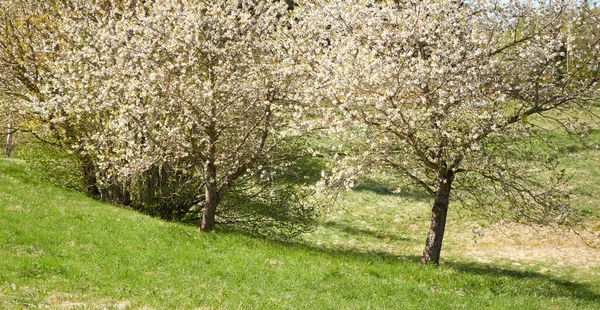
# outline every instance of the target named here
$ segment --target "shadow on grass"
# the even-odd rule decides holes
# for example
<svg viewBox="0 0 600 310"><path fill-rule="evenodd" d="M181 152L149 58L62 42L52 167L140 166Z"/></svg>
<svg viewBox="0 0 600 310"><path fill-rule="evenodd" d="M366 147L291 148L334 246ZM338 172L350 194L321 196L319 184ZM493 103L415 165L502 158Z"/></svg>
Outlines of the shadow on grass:
<svg viewBox="0 0 600 310"><path fill-rule="evenodd" d="M397 192L390 190L386 185L376 181L369 179L364 179L352 190L359 192L363 192L367 191L376 194L386 196L393 196L405 198L413 200L420 200L427 199L431 198L427 193L412 186L403 186L401 191Z"/></svg>
<svg viewBox="0 0 600 310"><path fill-rule="evenodd" d="M519 270L469 261L455 261L442 259L441 265L421 265L420 261L421 257L416 255L393 255L387 252L375 250L360 250L353 248L332 248L296 240L280 241L258 237L271 244L284 246L289 248L323 254L327 256L345 261L356 260L366 262L370 265L374 263L381 263L399 267L399 272L412 272L411 278L418 283L426 283L437 282L436 278L444 285L459 289L464 288L472 292L478 292L483 295L488 294L500 296L526 296L540 298L561 298L574 299L587 304L594 304L600 302L600 295L591 284L567 281L555 276L524 270ZM221 231L225 233L237 233L232 231L227 232Z"/></svg>
<svg viewBox="0 0 600 310"><path fill-rule="evenodd" d="M314 184L320 180L321 180L321 172L327 169L327 160L324 158L305 156L306 157L301 157L292 162L290 166L289 165L281 176L282 180L294 184Z"/></svg>
<svg viewBox="0 0 600 310"><path fill-rule="evenodd" d="M412 239L401 236L396 234L390 233L385 233L375 230L371 230L364 228L355 227L338 222L332 221L328 221L323 224L324 228L325 227L334 229L340 232L346 233L350 235L359 236L364 235L384 240L389 238L396 241L411 241Z"/></svg>
<svg viewBox="0 0 600 310"><path fill-rule="evenodd" d="M550 298L557 297L573 298L584 301L600 303L600 294L589 284L580 283L568 281L555 277L551 275L528 271L509 269L472 262L464 262L448 261L443 263L443 266L448 266L462 273L481 276L495 277L501 285L501 279L508 278L523 281L530 281L531 285L520 285L517 293L526 295L542 296ZM498 288L490 287L491 291L498 294L510 294L515 292L505 292L502 287Z"/></svg>

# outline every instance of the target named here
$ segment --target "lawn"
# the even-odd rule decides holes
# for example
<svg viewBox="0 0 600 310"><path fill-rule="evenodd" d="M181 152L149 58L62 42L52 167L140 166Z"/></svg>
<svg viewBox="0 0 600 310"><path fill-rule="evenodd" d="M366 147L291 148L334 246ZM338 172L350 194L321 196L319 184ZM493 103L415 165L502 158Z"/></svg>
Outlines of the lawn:
<svg viewBox="0 0 600 310"><path fill-rule="evenodd" d="M220 229L213 233L198 233L195 227L161 221L126 209L94 201L79 193L58 188L44 182L22 162L0 160L0 308L105 309L239 309L387 309L438 308L493 309L596 309L600 299L599 264L592 264L583 270L567 261L561 267L547 257L536 260L514 260L492 255L495 250L518 245L505 241L492 247L484 235L475 244L470 232L459 231L472 224L475 217L464 215L464 220L457 214L450 223L441 266L423 266L417 262L426 224L427 201L417 195L388 193L374 185L344 194L342 198L349 205L323 219L323 224L312 233L286 243L266 240ZM482 250L485 262L472 254ZM402 212L398 212L398 206L412 206ZM528 245L531 249L546 245Z"/></svg>

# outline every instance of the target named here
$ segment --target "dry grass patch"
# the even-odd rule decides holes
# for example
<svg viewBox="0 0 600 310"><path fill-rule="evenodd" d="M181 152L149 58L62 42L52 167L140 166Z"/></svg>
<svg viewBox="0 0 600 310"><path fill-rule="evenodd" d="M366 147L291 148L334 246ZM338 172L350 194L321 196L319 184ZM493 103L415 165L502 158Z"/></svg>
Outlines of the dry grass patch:
<svg viewBox="0 0 600 310"><path fill-rule="evenodd" d="M468 241L469 237L467 234L458 234L458 238L464 246L461 254L480 262L487 263L499 259L504 259L519 263L549 263L558 267L568 266L591 270L600 268L600 237L595 224L591 223L588 229L577 232L570 230L560 230L555 227L538 227L513 223L500 225L492 225L485 229L485 233L476 240L478 242Z"/></svg>

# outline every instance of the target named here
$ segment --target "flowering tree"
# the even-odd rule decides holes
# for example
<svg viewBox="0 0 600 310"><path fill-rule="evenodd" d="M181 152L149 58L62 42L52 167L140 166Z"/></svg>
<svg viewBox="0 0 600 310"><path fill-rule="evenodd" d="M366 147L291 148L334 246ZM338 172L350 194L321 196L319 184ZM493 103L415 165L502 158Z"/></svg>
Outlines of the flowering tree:
<svg viewBox="0 0 600 310"><path fill-rule="evenodd" d="M536 124L556 125L569 130L576 129L575 115L597 94L598 66L598 33L596 20L584 4L574 1L468 1L440 0L351 2L350 1L304 1L297 11L302 16L304 31L317 56L312 60L318 72L319 99L330 103L328 107L346 133L363 145L363 156L379 169L391 169L403 174L420 186L433 198L431 223L422 258L422 263L439 262L449 203L452 197L471 202L491 213L537 223L568 222L573 213L563 201L562 176L552 159L527 143L538 131ZM538 164L524 159L526 154L533 156Z"/></svg>
<svg viewBox="0 0 600 310"><path fill-rule="evenodd" d="M8 1L0 1L0 71L3 71L0 75L0 120L1 124L0 135L6 135L6 147L4 151L4 156L9 157L11 152L12 136L16 129L15 123L19 115L19 108L13 103L18 100L10 100L16 97L25 99L25 92L38 92L37 70L41 62L38 57L42 56L36 52L40 42L40 34L39 23L28 16L27 11L38 11L43 10L44 5L38 6L34 5L29 7L24 4L18 4Z"/></svg>
<svg viewBox="0 0 600 310"><path fill-rule="evenodd" d="M62 146L74 152L79 161L85 190L90 196L98 196L95 164L92 156L83 152L78 143L79 137L88 136L99 129L84 115L69 115L63 106L46 106L48 93L43 93L54 74L58 72L53 65L61 51L69 51L69 42L59 30L59 20L80 15L74 11L71 1L52 0L46 1L18 1L2 0L0 4L0 81L0 93L3 97L0 107L6 119L1 121L7 122L7 142L10 141L10 134L16 131L29 131L41 140Z"/></svg>
<svg viewBox="0 0 600 310"><path fill-rule="evenodd" d="M214 226L217 207L236 180L259 169L259 165L268 163L280 143L292 134L293 115L300 116L301 109L294 94L302 80L294 69L294 60L286 51L285 31L289 31L288 8L286 2L248 1L193 1L160 0L144 2L127 1L79 1L72 4L81 17L68 16L60 22L63 38L71 48L61 51L53 64L54 70L42 92L48 98L40 105L47 109L62 107L72 116L85 115L99 124L97 132L79 140L84 149L97 155L102 170L125 177L155 165L166 163L183 163L182 169L202 178L204 195L201 231L210 231Z"/></svg>
<svg viewBox="0 0 600 310"><path fill-rule="evenodd" d="M0 65L2 69L2 75L0 75L0 92L5 95L9 95L24 98L26 92L39 93L40 76L39 71L43 70L44 48L47 44L44 39L45 29L43 25L45 14L51 4L29 3L2 0L0 4ZM34 12L38 14L30 14Z"/></svg>

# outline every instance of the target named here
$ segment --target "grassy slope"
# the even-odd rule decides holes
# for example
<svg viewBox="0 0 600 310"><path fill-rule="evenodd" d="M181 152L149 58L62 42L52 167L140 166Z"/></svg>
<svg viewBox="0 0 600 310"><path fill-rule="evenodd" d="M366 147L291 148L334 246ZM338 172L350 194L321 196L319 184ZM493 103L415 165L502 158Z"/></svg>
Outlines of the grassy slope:
<svg viewBox="0 0 600 310"><path fill-rule="evenodd" d="M73 192L62 190L43 183L18 163L0 160L0 308L32 308L39 307L62 308L199 308L345 309L478 308L565 309L594 309L600 301L599 282L583 283L568 282L559 277L522 270L513 270L473 263L446 263L439 267L418 265L414 256L392 256L388 254L362 254L354 250L330 249L316 245L281 244L224 231L208 234L197 233L196 229L147 217L131 211L100 203Z"/></svg>

